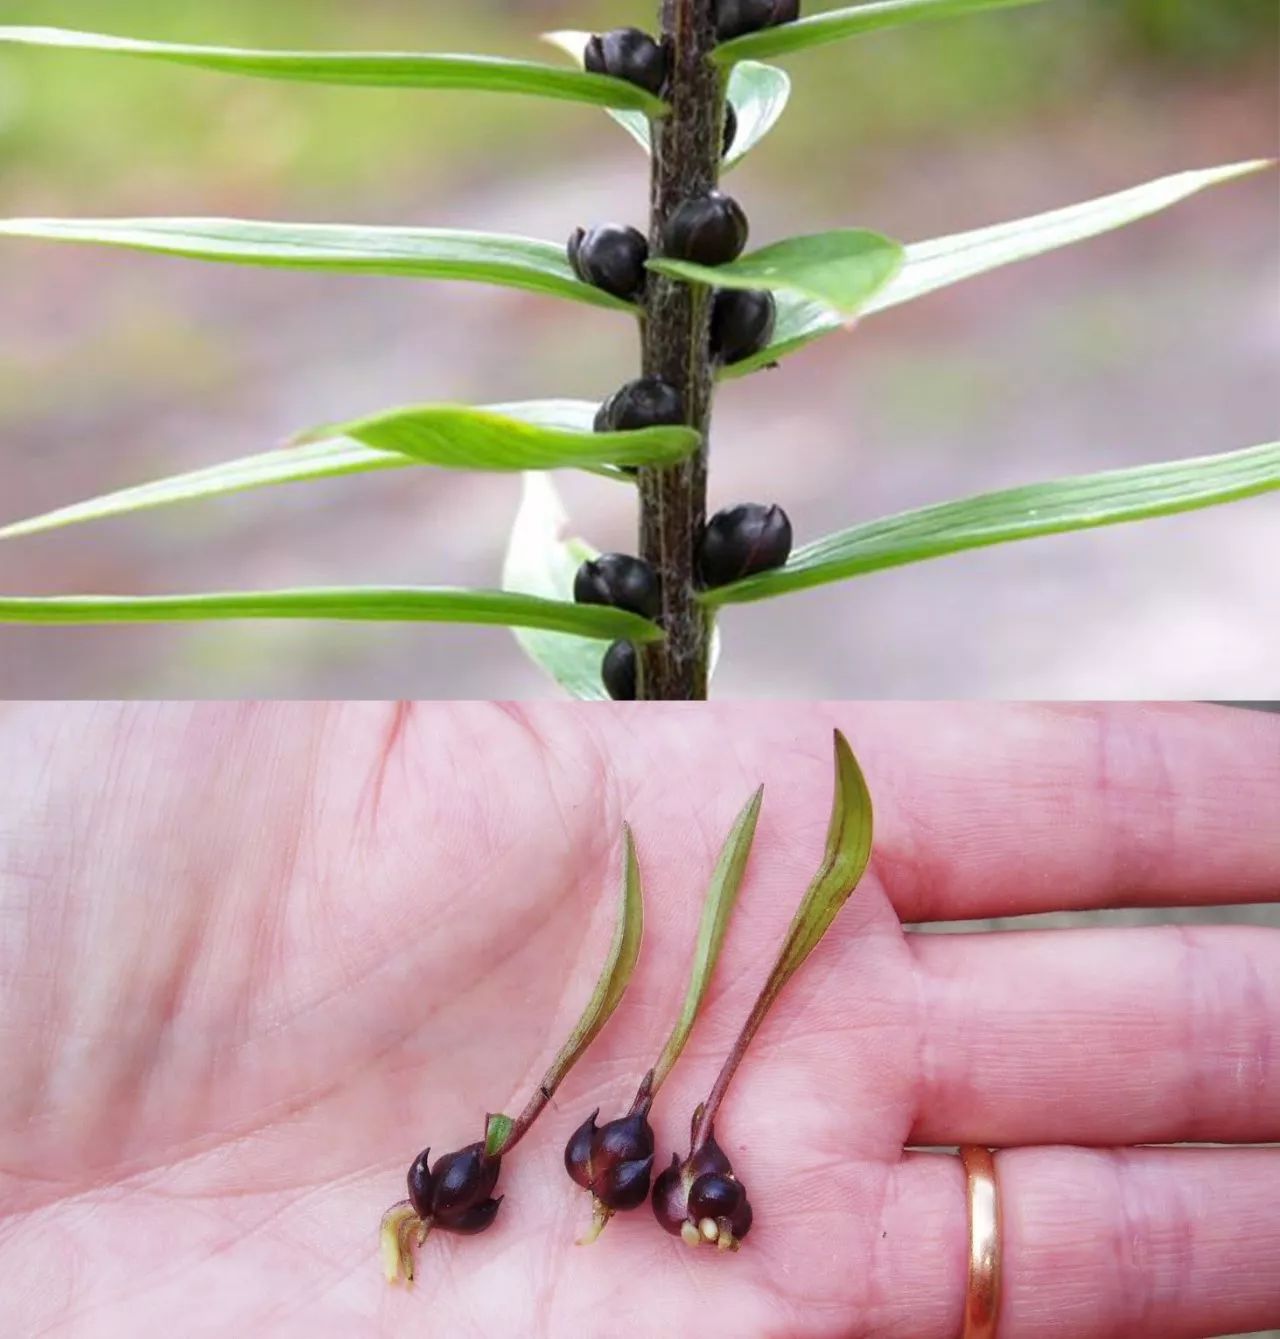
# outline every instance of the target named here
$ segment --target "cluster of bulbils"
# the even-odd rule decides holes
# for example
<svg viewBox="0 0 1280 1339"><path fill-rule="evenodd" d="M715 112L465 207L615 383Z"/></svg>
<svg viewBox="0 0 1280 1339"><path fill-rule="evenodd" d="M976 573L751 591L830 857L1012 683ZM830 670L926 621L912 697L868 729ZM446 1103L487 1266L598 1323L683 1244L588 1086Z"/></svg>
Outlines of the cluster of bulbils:
<svg viewBox="0 0 1280 1339"><path fill-rule="evenodd" d="M669 1233L680 1236L688 1245L714 1244L723 1250L734 1250L751 1229L752 1211L743 1186L734 1176L730 1162L710 1132L684 1162L674 1153L671 1164L652 1184L652 1209L659 1224ZM597 1231L614 1212L636 1209L650 1196L655 1140L648 1117L651 1101L647 1094L648 1077L628 1116L597 1126L598 1109L570 1136L563 1158L569 1177L594 1196Z"/></svg>
<svg viewBox="0 0 1280 1339"><path fill-rule="evenodd" d="M564 1167L574 1182L591 1193L596 1206L597 1232L614 1212L635 1210L651 1196L654 1218L667 1231L693 1246L707 1244L733 1251L750 1230L753 1214L744 1188L734 1175L730 1162L710 1132L685 1161L673 1153L671 1165L653 1182L655 1135L647 1117L652 1099L643 1094L626 1117L597 1125L598 1107L571 1136L564 1151ZM428 1148L413 1163L407 1177L410 1204L425 1226L464 1235L484 1232L494 1221L503 1197L492 1195L501 1167L501 1156L487 1155L480 1141L438 1158L432 1167Z"/></svg>
<svg viewBox="0 0 1280 1339"><path fill-rule="evenodd" d="M700 536L695 572L704 589L719 586L786 564L792 545L792 527L784 511L778 505L744 504L715 513ZM667 217L660 234L661 255L710 267L727 264L742 254L748 239L748 220L738 202L715 190L683 202ZM566 247L570 264L579 279L625 301L643 302L647 284L650 243L638 229L617 223L575 230ZM716 289L713 295L710 322L710 355L718 365L732 365L752 357L768 346L774 334L777 304L767 290ZM655 620L663 607L659 579L653 568L641 559L611 552L582 565L573 590L577 602L612 605ZM584 51L585 69L628 81L660 96L670 71L667 47L637 28L623 28L591 37ZM627 431L685 423L685 408L679 389L659 377L642 377L619 388L601 407L593 424L597 432ZM759 29L793 21L799 16L799 0L716 0L717 37L723 41ZM637 656L634 644L623 640L610 645L602 664L603 685L614 700L633 700L637 692ZM727 154L738 129L732 104L727 106L723 151Z"/></svg>

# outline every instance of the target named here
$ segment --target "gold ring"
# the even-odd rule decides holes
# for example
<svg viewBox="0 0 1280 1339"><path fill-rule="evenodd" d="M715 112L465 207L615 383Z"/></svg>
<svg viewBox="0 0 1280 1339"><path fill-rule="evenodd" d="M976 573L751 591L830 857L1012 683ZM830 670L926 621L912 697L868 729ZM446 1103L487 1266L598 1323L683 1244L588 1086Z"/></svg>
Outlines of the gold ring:
<svg viewBox="0 0 1280 1339"><path fill-rule="evenodd" d="M960 1157L967 1176L967 1214L969 1245L968 1275L962 1339L995 1339L1000 1305L1000 1212L994 1160L991 1151L984 1147L966 1146L960 1148Z"/></svg>

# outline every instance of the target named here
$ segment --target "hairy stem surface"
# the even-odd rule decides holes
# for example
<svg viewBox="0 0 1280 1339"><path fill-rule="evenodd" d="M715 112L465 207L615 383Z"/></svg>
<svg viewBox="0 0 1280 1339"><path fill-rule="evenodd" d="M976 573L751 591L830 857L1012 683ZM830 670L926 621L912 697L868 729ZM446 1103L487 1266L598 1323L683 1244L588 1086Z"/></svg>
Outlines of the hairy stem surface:
<svg viewBox="0 0 1280 1339"><path fill-rule="evenodd" d="M639 696L646 699L704 699L707 691L710 618L694 598L694 557L706 510L707 451L713 387L709 342L710 293L653 273L648 280L643 348L644 373L670 382L681 391L688 423L704 435L700 451L675 467L641 469L639 480L641 504L640 551L661 577L665 642L644 649ZM705 194L717 185L723 138L723 91L719 74L707 58L716 43L712 0L662 0L661 31L670 51L671 75L667 98L673 111L655 125L651 196L650 242L652 255L661 254L663 224L681 202Z"/></svg>

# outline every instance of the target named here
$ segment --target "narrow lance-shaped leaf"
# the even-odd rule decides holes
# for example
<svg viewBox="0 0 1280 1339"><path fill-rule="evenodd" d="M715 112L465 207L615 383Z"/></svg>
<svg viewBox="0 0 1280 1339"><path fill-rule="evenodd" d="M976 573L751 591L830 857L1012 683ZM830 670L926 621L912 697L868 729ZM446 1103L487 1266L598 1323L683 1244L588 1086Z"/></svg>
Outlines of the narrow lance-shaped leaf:
<svg viewBox="0 0 1280 1339"><path fill-rule="evenodd" d="M431 405L406 408L314 429L298 438L299 445L336 437L346 437L383 451L396 452L422 463L449 468L518 471L572 467L598 469L622 465L670 465L695 452L701 439L697 430L683 426L662 426L617 433L594 433L589 424L569 429L490 410L451 405Z"/></svg>
<svg viewBox="0 0 1280 1339"><path fill-rule="evenodd" d="M896 276L868 300L860 313L864 318L965 280L1103 234L1156 213L1214 185L1257 172L1271 165L1265 161L1252 161L1222 167L1179 173L1119 193L1031 217L921 243L907 245L904 263ZM741 376L771 364L820 337L838 331L847 324L840 314L825 303L783 292L779 297L777 325L773 342L758 354L722 370L722 378Z"/></svg>
<svg viewBox="0 0 1280 1339"><path fill-rule="evenodd" d="M791 293L820 302L836 312L851 315L862 308L898 274L905 254L901 245L875 233L858 229L847 229L787 239L754 251L728 264L712 267L662 257L648 260L648 268L673 277L720 288L763 289Z"/></svg>
<svg viewBox="0 0 1280 1339"><path fill-rule="evenodd" d="M638 642L659 641L663 634L657 624L613 607L577 605L501 591L400 587L339 587L269 591L227 592L192 595L119 597L111 596L0 597L0 624L89 625L242 619L322 619L350 621L443 622L541 628L605 640L624 638Z"/></svg>
<svg viewBox="0 0 1280 1339"><path fill-rule="evenodd" d="M643 931L643 900L640 871L630 826L623 825L624 864L620 905L610 949L590 1000L572 1033L552 1062L535 1093L520 1115L514 1119L501 1115L490 1116L486 1133L486 1152L491 1156L503 1154L511 1149L540 1113L568 1072L596 1038L618 1005L629 982L639 954Z"/></svg>
<svg viewBox="0 0 1280 1339"><path fill-rule="evenodd" d="M875 2L818 13L791 23L762 29L731 40L717 47L712 57L718 64L728 64L744 58L772 57L912 22L962 16L985 10L1007 8L1029 4L1036 0L875 0Z"/></svg>
<svg viewBox="0 0 1280 1339"><path fill-rule="evenodd" d="M873 837L872 803L866 781L843 733L834 731L835 783L823 861L810 883L793 918L781 950L732 1051L728 1057L707 1100L694 1119L693 1145L695 1150L710 1133L716 1115L738 1065L777 996L827 932L833 920L858 885L869 862Z"/></svg>
<svg viewBox="0 0 1280 1339"><path fill-rule="evenodd" d="M110 246L215 262L267 267L483 282L557 296L615 310L634 312L629 304L575 278L563 246L514 236L442 229L279 223L221 219L177 218L97 220L17 219L0 221L0 236Z"/></svg>
<svg viewBox="0 0 1280 1339"><path fill-rule="evenodd" d="M701 594L700 599L713 606L754 601L871 572L967 550L1040 536L1098 527L1203 508L1280 489L1280 444L1269 444L1225 454L1109 472L995 492L864 523L823 538L797 550L783 568Z"/></svg>
<svg viewBox="0 0 1280 1339"><path fill-rule="evenodd" d="M448 409L446 416L452 431L439 456L433 459L422 442L416 457L341 437L278 449L116 491L0 527L0 540L19 538L67 526L180 503L207 500L257 488L429 464L462 468L551 468L553 464L572 464L620 482L632 483L634 477L609 465L593 463L591 456L616 458L606 443L619 442L618 462L635 449L637 439L663 443L658 453L675 451L668 433L687 434L687 429L646 430L641 434L599 434L577 461L570 459L591 429L597 403L571 400L548 400L490 406L482 410ZM492 425L489 420L515 420L528 433L546 426L568 440L569 457L559 457L546 437L527 437L518 449L504 440L499 453L482 450ZM473 441L468 430L472 414L479 416L485 430ZM512 458L515 450L525 451L523 465L517 465ZM530 590L526 593L548 595L552 592Z"/></svg>
<svg viewBox="0 0 1280 1339"><path fill-rule="evenodd" d="M761 785L737 817L721 851L706 892L686 993L680 1015L655 1066L649 1092L656 1094L684 1048L710 984L745 871L753 842L764 791Z"/></svg>
<svg viewBox="0 0 1280 1339"><path fill-rule="evenodd" d="M410 52L315 52L245 49L156 42L47 27L0 26L0 43L69 49L149 60L238 75L333 85L388 88L451 89L523 94L616 108L631 108L662 116L666 104L645 90L621 80L537 62L462 54L433 54Z"/></svg>
<svg viewBox="0 0 1280 1339"><path fill-rule="evenodd" d="M20 538L72 525L186 502L209 499L272 485L310 481L381 470L408 468L418 463L406 457L372 449L350 440L334 440L262 453L109 493L0 527L0 540Z"/></svg>
<svg viewBox="0 0 1280 1339"><path fill-rule="evenodd" d="M788 74L776 67L752 61L743 61L735 65L729 75L726 92L728 101L733 106L737 119L737 132L733 143L722 164L722 172L727 172L739 163L763 140L779 121L789 100L791 84ZM648 154L652 152L650 119L644 112L610 109L609 113ZM576 30L562 30L544 34L545 40L565 52L580 65L590 33Z"/></svg>

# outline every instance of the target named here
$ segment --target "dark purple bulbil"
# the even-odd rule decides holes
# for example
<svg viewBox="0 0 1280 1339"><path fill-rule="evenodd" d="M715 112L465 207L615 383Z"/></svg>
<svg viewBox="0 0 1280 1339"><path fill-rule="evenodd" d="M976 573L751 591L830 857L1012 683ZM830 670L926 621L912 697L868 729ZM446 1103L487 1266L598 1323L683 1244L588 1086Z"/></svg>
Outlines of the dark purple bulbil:
<svg viewBox="0 0 1280 1339"><path fill-rule="evenodd" d="M461 1234L476 1234L488 1228L494 1220L503 1197L492 1197L501 1166L501 1157L485 1157L483 1143L475 1143L455 1152L440 1156L433 1166L429 1166L430 1150L426 1150L415 1160L408 1174L409 1198L414 1210L424 1222L434 1227Z"/></svg>
<svg viewBox="0 0 1280 1339"><path fill-rule="evenodd" d="M654 1135L646 1115L636 1114L596 1126L597 1108L569 1138L564 1155L565 1167L571 1178L611 1211L635 1209L648 1197L654 1154Z"/></svg>
<svg viewBox="0 0 1280 1339"><path fill-rule="evenodd" d="M678 1156L673 1154L671 1165L658 1177L653 1187L652 1206L657 1221L669 1233L680 1236L688 1245L714 1244L725 1250L735 1250L752 1226L752 1210L744 1188L734 1175L729 1160L711 1134L702 1147L682 1163Z"/></svg>

